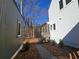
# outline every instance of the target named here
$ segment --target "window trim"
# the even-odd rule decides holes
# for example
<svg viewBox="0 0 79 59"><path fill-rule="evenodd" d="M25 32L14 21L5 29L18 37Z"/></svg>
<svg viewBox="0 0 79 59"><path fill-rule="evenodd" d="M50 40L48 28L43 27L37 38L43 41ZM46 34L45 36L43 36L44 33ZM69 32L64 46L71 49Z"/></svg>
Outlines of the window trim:
<svg viewBox="0 0 79 59"><path fill-rule="evenodd" d="M51 31L52 29L52 24L51 26Z"/></svg>
<svg viewBox="0 0 79 59"><path fill-rule="evenodd" d="M17 21L17 37L21 37L21 21L19 21L19 20ZM18 34L18 30L20 34ZM18 29L18 28L20 28ZM19 25L18 25L19 24ZM20 27L19 26L20 26Z"/></svg>
<svg viewBox="0 0 79 59"><path fill-rule="evenodd" d="M53 24L53 29L56 30L56 24Z"/></svg>

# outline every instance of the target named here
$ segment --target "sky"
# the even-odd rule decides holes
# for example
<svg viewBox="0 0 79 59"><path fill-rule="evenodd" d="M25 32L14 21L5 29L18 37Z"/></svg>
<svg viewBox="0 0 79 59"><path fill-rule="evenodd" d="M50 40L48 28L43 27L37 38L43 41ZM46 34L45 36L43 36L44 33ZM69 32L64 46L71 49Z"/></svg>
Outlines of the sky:
<svg viewBox="0 0 79 59"><path fill-rule="evenodd" d="M35 21L37 22L36 23L42 24L48 21L48 11L51 1L52 0L39 0L38 6L40 7L40 12L41 10L39 17L35 19L39 19ZM38 12L38 14L39 14L39 13ZM42 16L42 14L43 14L43 15Z"/></svg>
<svg viewBox="0 0 79 59"><path fill-rule="evenodd" d="M23 4L23 11L24 11L24 15L26 17L26 16L33 16L34 17L34 22L35 22L35 24L40 24L40 25L43 24L48 21L48 10L51 2L51 0L24 0L24 4ZM20 4L19 3L20 3L20 0L16 0L20 10ZM35 2L36 1L36 2ZM36 3L36 4L35 4Z"/></svg>

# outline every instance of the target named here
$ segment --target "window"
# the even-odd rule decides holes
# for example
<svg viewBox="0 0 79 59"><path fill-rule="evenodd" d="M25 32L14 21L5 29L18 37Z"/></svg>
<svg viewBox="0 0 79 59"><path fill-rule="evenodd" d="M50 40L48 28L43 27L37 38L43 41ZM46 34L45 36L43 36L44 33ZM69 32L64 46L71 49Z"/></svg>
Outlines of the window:
<svg viewBox="0 0 79 59"><path fill-rule="evenodd" d="M47 26L46 24L45 31L46 33L48 30Z"/></svg>
<svg viewBox="0 0 79 59"><path fill-rule="evenodd" d="M45 26L43 29L44 33L45 31Z"/></svg>
<svg viewBox="0 0 79 59"><path fill-rule="evenodd" d="M1 7L0 9L0 16L1 14Z"/></svg>
<svg viewBox="0 0 79 59"><path fill-rule="evenodd" d="M72 1L70 0L66 0L66 4L67 4Z"/></svg>
<svg viewBox="0 0 79 59"><path fill-rule="evenodd" d="M18 37L21 36L21 30L20 32L21 27L20 29L21 25L21 22L19 20L17 23L17 35Z"/></svg>
<svg viewBox="0 0 79 59"><path fill-rule="evenodd" d="M57 25L53 24L53 29L56 30L56 26Z"/></svg>
<svg viewBox="0 0 79 59"><path fill-rule="evenodd" d="M44 26L43 28L43 33L44 31Z"/></svg>
<svg viewBox="0 0 79 59"><path fill-rule="evenodd" d="M45 32L47 32L47 28L46 27Z"/></svg>
<svg viewBox="0 0 79 59"><path fill-rule="evenodd" d="M49 23L48 25L48 33L49 31Z"/></svg>
<svg viewBox="0 0 79 59"><path fill-rule="evenodd" d="M43 26L42 28L42 33L43 31Z"/></svg>
<svg viewBox="0 0 79 59"><path fill-rule="evenodd" d="M52 29L52 24L51 26L51 31Z"/></svg>
<svg viewBox="0 0 79 59"><path fill-rule="evenodd" d="M63 7L63 0L60 0L59 2L59 6L61 10Z"/></svg>
<svg viewBox="0 0 79 59"><path fill-rule="evenodd" d="M20 23L18 23L18 35L20 35Z"/></svg>

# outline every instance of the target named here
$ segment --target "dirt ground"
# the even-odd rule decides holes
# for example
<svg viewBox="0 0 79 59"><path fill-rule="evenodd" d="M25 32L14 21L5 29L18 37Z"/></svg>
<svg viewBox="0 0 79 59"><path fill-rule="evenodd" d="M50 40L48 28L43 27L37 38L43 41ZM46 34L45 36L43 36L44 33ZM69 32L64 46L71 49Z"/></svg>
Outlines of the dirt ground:
<svg viewBox="0 0 79 59"><path fill-rule="evenodd" d="M66 52L61 48L56 45L53 45L48 43L44 43L43 46L54 55L58 57L58 59L69 59L69 58Z"/></svg>
<svg viewBox="0 0 79 59"><path fill-rule="evenodd" d="M79 59L79 54L78 53L79 49L74 48L67 46L63 46L61 49L61 46L60 48L58 44L54 45L53 45L49 43L44 43L43 46L54 55L58 57L58 59L72 59L70 58L75 59L77 59L75 58ZM76 55L73 54L74 52L75 54ZM71 58L70 56L71 53ZM77 52L77 53L76 54L76 52Z"/></svg>
<svg viewBox="0 0 79 59"><path fill-rule="evenodd" d="M31 44L31 46L29 50L27 51L17 53L19 54L13 59L41 59L41 58L36 47L35 48L35 44Z"/></svg>

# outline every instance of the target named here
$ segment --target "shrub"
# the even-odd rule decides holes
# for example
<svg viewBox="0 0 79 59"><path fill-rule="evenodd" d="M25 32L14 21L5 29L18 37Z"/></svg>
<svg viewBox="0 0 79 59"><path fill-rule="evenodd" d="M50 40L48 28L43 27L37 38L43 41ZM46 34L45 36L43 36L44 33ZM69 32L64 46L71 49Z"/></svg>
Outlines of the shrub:
<svg viewBox="0 0 79 59"><path fill-rule="evenodd" d="M59 47L63 48L64 45L63 40L60 40L59 45Z"/></svg>
<svg viewBox="0 0 79 59"><path fill-rule="evenodd" d="M28 51L30 48L30 43L25 43L27 44L23 44L23 47L21 51L22 52Z"/></svg>
<svg viewBox="0 0 79 59"><path fill-rule="evenodd" d="M53 40L52 43L52 45L56 45L57 44L55 40Z"/></svg>
<svg viewBox="0 0 79 59"><path fill-rule="evenodd" d="M48 43L50 43L50 40L48 40Z"/></svg>

